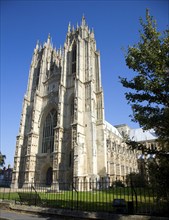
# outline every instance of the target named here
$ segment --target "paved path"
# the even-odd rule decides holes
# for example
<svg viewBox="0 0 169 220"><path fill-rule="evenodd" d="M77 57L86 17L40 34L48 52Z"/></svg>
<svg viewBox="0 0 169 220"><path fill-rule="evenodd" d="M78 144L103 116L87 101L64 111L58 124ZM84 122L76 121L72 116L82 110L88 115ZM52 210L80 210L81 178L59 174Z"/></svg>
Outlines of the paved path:
<svg viewBox="0 0 169 220"><path fill-rule="evenodd" d="M5 210L0 210L0 220L65 220L63 219L68 220L72 220L76 218L65 217L55 216L56 217L51 216L47 216L39 214L39 215L24 213L17 212Z"/></svg>

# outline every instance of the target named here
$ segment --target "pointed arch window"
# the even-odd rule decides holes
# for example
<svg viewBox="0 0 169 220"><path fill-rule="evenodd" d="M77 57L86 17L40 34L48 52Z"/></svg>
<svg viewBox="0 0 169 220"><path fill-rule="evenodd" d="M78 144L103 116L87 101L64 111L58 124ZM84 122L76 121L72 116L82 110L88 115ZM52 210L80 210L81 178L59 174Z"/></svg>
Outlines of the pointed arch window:
<svg viewBox="0 0 169 220"><path fill-rule="evenodd" d="M72 50L72 73L76 73L76 44L74 44Z"/></svg>
<svg viewBox="0 0 169 220"><path fill-rule="evenodd" d="M54 128L56 127L57 123L57 113L55 109L52 109L48 114L46 118L43 126L43 130L42 145L42 153L53 152L54 146Z"/></svg>

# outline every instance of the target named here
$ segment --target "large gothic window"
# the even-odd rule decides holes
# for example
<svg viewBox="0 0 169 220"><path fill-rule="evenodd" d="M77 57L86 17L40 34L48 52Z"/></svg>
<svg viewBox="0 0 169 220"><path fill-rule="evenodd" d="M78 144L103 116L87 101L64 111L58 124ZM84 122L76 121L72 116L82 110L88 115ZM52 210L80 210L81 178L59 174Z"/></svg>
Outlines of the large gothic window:
<svg viewBox="0 0 169 220"><path fill-rule="evenodd" d="M53 152L54 146L54 128L56 127L57 123L57 113L55 109L52 109L48 114L44 123L43 128L42 146L42 153Z"/></svg>

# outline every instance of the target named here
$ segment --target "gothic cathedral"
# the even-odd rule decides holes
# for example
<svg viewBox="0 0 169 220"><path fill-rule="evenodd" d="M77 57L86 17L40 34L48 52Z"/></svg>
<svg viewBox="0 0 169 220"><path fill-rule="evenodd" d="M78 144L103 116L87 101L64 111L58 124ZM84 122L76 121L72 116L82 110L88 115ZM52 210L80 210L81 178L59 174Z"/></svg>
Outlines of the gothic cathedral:
<svg viewBox="0 0 169 220"><path fill-rule="evenodd" d="M132 171L137 171L137 161L136 154L128 151L125 145L122 141L122 132L127 131L126 125L119 128L114 127L104 120L104 100L101 82L100 54L96 47L94 32L88 28L84 16L80 26L75 29L69 25L64 47L57 50L53 48L51 40L49 35L46 43L42 47L38 42L33 54L29 75L27 90L24 98L19 132L16 143L16 150L14 160L14 167L12 183L13 187L26 187L33 181L42 185L53 185L59 182L70 182L77 178L85 180L92 178L108 177L115 178L124 178L126 174Z"/></svg>

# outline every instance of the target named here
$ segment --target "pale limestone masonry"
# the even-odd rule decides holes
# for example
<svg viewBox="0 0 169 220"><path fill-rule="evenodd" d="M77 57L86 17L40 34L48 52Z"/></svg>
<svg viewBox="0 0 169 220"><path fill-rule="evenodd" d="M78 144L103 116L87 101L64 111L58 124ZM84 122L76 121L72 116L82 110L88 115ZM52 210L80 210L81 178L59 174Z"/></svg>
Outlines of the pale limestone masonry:
<svg viewBox="0 0 169 220"><path fill-rule="evenodd" d="M138 171L137 156L135 152L128 150L127 146L123 143L123 136L124 129L114 127L105 121L104 114L104 100L101 82L100 53L96 48L96 43L93 30L90 31L83 16L81 25L75 29L69 25L64 47L56 50L53 46L49 35L46 43L42 47L38 42L34 51L29 73L28 85L26 93L24 97L22 111L19 133L17 137L13 176L12 187L25 187L33 181L42 185L55 185L62 182L71 182L78 179L87 180L97 178L109 178L113 180L119 179L123 180L128 173Z"/></svg>

